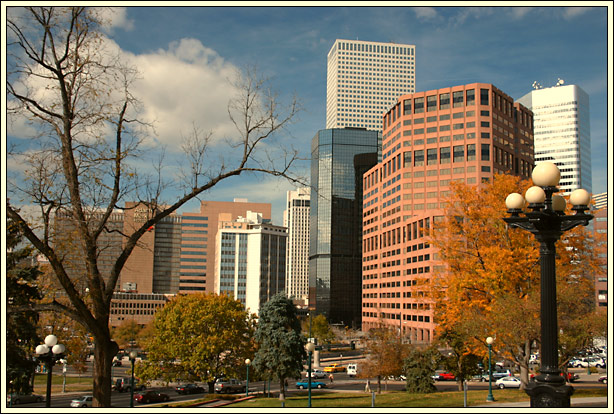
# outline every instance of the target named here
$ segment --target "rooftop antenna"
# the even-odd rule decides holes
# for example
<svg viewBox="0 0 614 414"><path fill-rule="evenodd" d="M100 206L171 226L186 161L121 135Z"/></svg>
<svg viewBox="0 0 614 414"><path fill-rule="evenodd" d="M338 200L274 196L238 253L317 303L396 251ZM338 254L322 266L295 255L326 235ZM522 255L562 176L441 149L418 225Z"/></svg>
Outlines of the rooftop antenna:
<svg viewBox="0 0 614 414"><path fill-rule="evenodd" d="M543 86L536 81L534 81L532 85L533 89L541 89L542 87Z"/></svg>

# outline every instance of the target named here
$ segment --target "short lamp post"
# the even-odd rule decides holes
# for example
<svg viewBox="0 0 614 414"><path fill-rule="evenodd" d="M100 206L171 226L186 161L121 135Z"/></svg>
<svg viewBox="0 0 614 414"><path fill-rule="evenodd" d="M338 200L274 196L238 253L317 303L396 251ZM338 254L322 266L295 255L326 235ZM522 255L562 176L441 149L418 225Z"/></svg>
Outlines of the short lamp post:
<svg viewBox="0 0 614 414"><path fill-rule="evenodd" d="M134 396L135 380L134 373L135 361L138 355L137 351L132 350L129 354L129 359L131 363L131 376L130 397L130 407L133 408L134 406Z"/></svg>
<svg viewBox="0 0 614 414"><path fill-rule="evenodd" d="M494 341L495 340L491 337L487 337L486 340L489 355L488 360L489 385L489 389L488 394L486 401L490 402L494 402L495 401L494 397L492 393L492 368L491 357L492 345Z"/></svg>
<svg viewBox="0 0 614 414"><path fill-rule="evenodd" d="M47 374L46 403L46 407L50 407L51 401L52 370L55 363L64 357L65 347L63 344L58 344L57 337L54 335L48 335L45 339L43 344L37 346L35 351L37 359L45 363Z"/></svg>
<svg viewBox="0 0 614 414"><path fill-rule="evenodd" d="M587 225L593 216L586 213L591 196L585 189L577 189L572 192L569 199L576 214L565 215L566 201L562 196L555 195L560 178L560 172L557 166L550 162L542 162L535 167L532 173L534 186L528 189L524 197L517 193L510 194L505 200L510 216L503 219L511 227L517 227L531 232L540 244L541 286L541 359L540 374L525 389L530 398L530 407L570 407L570 398L574 390L572 386L565 384L565 380L560 374L558 359L558 337L555 260L556 256L555 242L567 231L579 225ZM527 211L521 216L526 202L530 203Z"/></svg>
<svg viewBox="0 0 614 414"><path fill-rule="evenodd" d="M249 367L251 363L251 361L249 358L245 360L246 368L246 397L249 396Z"/></svg>
<svg viewBox="0 0 614 414"><path fill-rule="evenodd" d="M316 347L314 343L309 341L306 345L306 349L308 353L308 407L311 408L312 406L311 396L312 380L312 354Z"/></svg>

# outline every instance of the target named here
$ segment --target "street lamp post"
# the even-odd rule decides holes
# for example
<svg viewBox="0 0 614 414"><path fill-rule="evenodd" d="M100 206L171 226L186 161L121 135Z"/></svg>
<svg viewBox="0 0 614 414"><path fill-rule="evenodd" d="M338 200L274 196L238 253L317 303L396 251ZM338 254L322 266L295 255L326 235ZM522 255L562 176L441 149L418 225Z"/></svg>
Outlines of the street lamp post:
<svg viewBox="0 0 614 414"><path fill-rule="evenodd" d="M492 337L488 337L486 340L487 345L489 354L488 361L489 384L489 390L488 395L486 400L489 402L493 402L495 401L494 397L492 393L492 369L491 356L492 344L494 340Z"/></svg>
<svg viewBox="0 0 614 414"><path fill-rule="evenodd" d="M541 356L540 374L526 386L526 391L530 398L530 407L570 407L570 398L574 390L572 386L565 384L565 380L560 374L558 363L558 331L556 301L556 273L555 260L556 254L555 243L563 233L579 225L587 225L593 216L586 213L591 195L584 189L574 190L570 195L570 201L573 206L574 215L565 215L566 201L562 196L555 195L560 178L560 172L554 163L544 162L537 165L532 172L534 186L528 189L524 197L517 193L510 194L505 200L510 216L503 219L508 225L532 232L540 244L541 286ZM529 203L529 210L521 216L525 202Z"/></svg>
<svg viewBox="0 0 614 414"><path fill-rule="evenodd" d="M44 341L45 343L37 346L35 351L38 360L44 362L46 367L47 373L46 405L46 407L50 407L51 399L52 371L54 364L64 357L65 345L57 343L57 337L54 335L48 335Z"/></svg>
<svg viewBox="0 0 614 414"><path fill-rule="evenodd" d="M246 368L246 397L249 396L249 367L251 363L251 361L249 358L245 360Z"/></svg>
<svg viewBox="0 0 614 414"><path fill-rule="evenodd" d="M315 344L312 342L308 342L306 345L306 349L308 353L308 406L310 409L312 405L311 400L311 396L312 374L312 354L315 349Z"/></svg>
<svg viewBox="0 0 614 414"><path fill-rule="evenodd" d="M130 398L130 407L133 408L134 406L134 392L135 384L134 373L135 361L137 357L138 353L136 351L132 350L129 354L129 358L131 363L131 377Z"/></svg>

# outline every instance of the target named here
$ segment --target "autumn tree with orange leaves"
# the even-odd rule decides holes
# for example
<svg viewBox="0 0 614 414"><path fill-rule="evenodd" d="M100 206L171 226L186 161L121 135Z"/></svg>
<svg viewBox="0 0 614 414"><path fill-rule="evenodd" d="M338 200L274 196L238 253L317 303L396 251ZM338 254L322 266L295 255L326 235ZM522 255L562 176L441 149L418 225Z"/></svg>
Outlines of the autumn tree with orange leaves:
<svg viewBox="0 0 614 414"><path fill-rule="evenodd" d="M438 257L444 264L429 282L430 293L435 303L435 321L438 325L436 335L445 339L452 332L456 338L463 337L464 349L461 354L487 355L486 337L494 337L493 350L496 355L509 361L520 368L522 383L526 385L529 379L528 365L532 343L540 340L540 280L539 245L532 234L519 229L509 228L502 218L506 216L505 198L512 192L524 193L532 184L510 175L496 175L492 183L483 183L478 187L456 182L451 184L451 192L443 221L435 223L431 243L439 249ZM565 355L573 355L603 330L605 315L595 311L593 277L598 265L591 234L582 226L565 233L557 245L557 289L559 326L563 332L559 341L563 357L560 362L566 363ZM587 329L576 329L579 323Z"/></svg>

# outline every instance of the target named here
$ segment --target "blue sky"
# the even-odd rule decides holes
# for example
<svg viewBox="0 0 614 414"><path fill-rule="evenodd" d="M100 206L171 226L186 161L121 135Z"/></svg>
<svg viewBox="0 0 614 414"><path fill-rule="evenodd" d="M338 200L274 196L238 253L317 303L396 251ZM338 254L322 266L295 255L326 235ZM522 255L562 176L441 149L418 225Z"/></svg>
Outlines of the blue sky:
<svg viewBox="0 0 614 414"><path fill-rule="evenodd" d="M215 119L215 108L225 109L224 92L216 84L223 72L230 67L257 66L284 100L296 93L304 109L292 126L287 139L300 149L303 156L308 158L311 140L317 131L325 127L326 56L336 38L411 44L416 45L416 92L474 82L490 82L516 100L530 91L534 80L546 87L554 85L560 78L585 90L590 95L593 184L593 193L607 192L608 160L608 122L607 105L611 103L610 45L607 39L612 37L610 22L612 10L609 2L593 3L603 7L487 7L490 3L477 7L398 7L399 4L421 4L387 2L385 7L314 7L282 6L290 3L278 2L272 6L198 7L129 7L115 11L108 36L147 73L156 73L160 88L150 86L142 91L144 104L167 99L162 94L175 92L173 113L158 113L158 120L168 120L158 131L162 141L172 142L173 131L188 131L190 123L197 122L202 128L226 131ZM244 197L255 202L271 202L273 206L273 222L280 224L285 201L285 191L293 188L288 183L267 179L252 180L239 177L221 185L203 197L212 200L231 200L235 197ZM524 6L532 3L515 2Z"/></svg>

